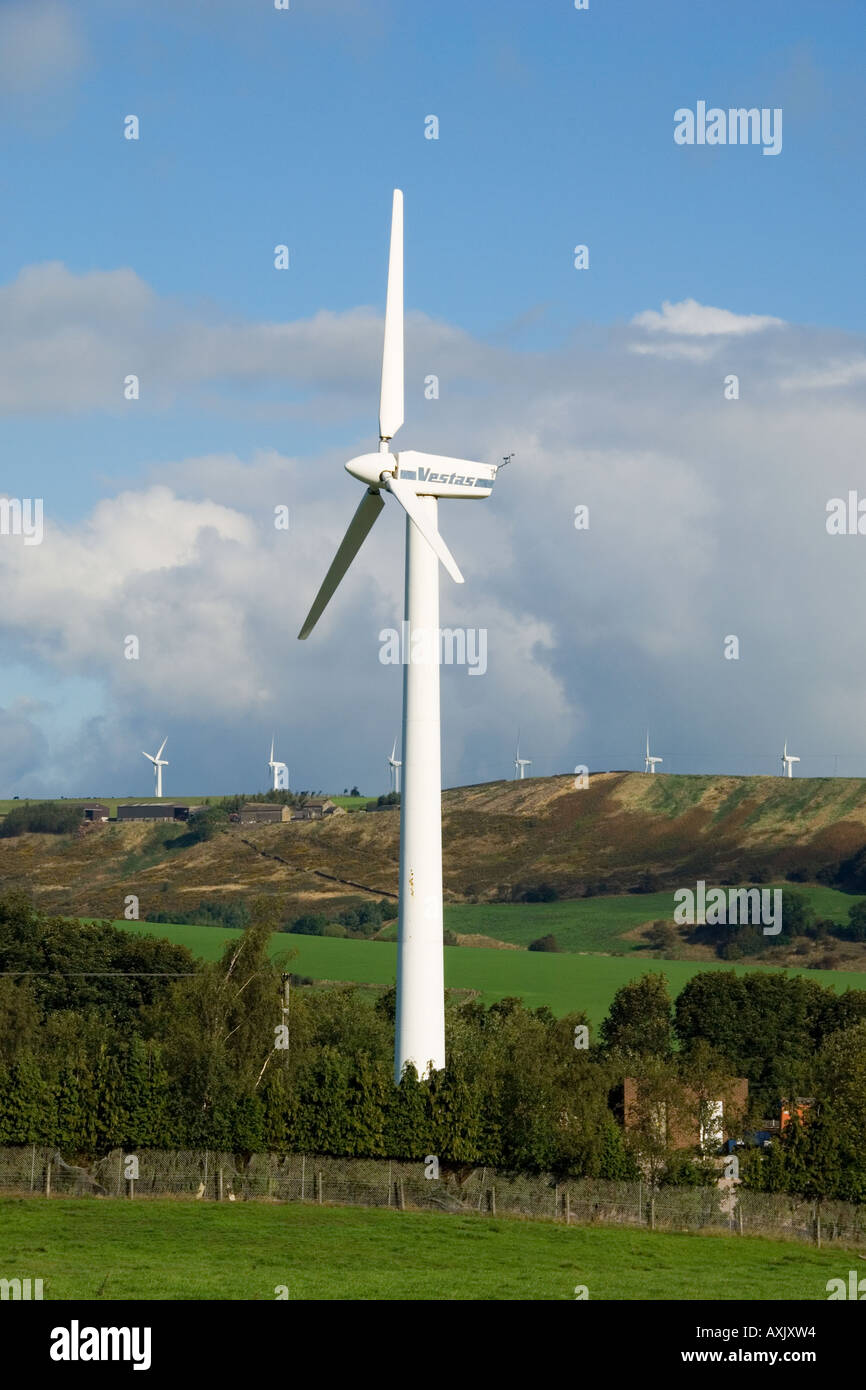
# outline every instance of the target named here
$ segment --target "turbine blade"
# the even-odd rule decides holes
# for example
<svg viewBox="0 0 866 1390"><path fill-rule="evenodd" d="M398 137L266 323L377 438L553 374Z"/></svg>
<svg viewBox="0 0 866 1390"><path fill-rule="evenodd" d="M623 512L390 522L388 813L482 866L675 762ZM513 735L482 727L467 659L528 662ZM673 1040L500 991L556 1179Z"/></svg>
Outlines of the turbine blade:
<svg viewBox="0 0 866 1390"><path fill-rule="evenodd" d="M161 758L161 756L167 742L167 737L165 738L156 756L157 759Z"/></svg>
<svg viewBox="0 0 866 1390"><path fill-rule="evenodd" d="M392 478L388 482L389 491L393 494L456 583L464 583L463 577L450 551L438 530L427 521L414 490L404 481Z"/></svg>
<svg viewBox="0 0 866 1390"><path fill-rule="evenodd" d="M396 188L393 195L391 231L379 415L379 432L382 439L390 439L401 428L404 418L403 241L403 193Z"/></svg>
<svg viewBox="0 0 866 1390"><path fill-rule="evenodd" d="M379 493L369 489L364 496L353 517L299 634L299 640L304 640L310 634L350 565L383 507L384 503Z"/></svg>
<svg viewBox="0 0 866 1390"><path fill-rule="evenodd" d="M144 756L153 763L156 761L154 757L142 751L142 755Z"/></svg>

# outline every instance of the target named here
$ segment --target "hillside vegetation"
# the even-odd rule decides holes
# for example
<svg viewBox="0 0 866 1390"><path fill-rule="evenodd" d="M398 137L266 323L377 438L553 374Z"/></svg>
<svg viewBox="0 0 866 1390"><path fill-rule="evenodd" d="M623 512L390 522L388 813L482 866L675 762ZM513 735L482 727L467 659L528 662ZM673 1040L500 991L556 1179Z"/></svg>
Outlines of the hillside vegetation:
<svg viewBox="0 0 866 1390"><path fill-rule="evenodd" d="M857 854L866 844L866 780L749 777L604 774L592 776L588 789L575 790L570 776L495 783L449 790L443 796L445 900L454 903L530 901L540 888L563 900L595 893L651 892L704 878L717 883L778 882L791 877L807 880ZM156 911L181 918L190 901L242 893L280 894L288 912L327 911L366 893L380 899L397 893L399 816L397 809L369 814L361 811L316 822L233 827L201 844L182 846L183 827L137 824L99 826L71 835L28 834L0 840L0 887L28 889L42 908L74 915L121 916L127 894L139 897L141 917Z"/></svg>

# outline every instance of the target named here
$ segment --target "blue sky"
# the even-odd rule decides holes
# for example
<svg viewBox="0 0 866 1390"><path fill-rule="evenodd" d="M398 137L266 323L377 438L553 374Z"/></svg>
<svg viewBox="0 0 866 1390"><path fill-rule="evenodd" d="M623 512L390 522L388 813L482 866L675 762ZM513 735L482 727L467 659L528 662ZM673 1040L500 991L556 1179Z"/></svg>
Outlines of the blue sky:
<svg viewBox="0 0 866 1390"><path fill-rule="evenodd" d="M7 212L0 237L0 364L0 494L43 497L49 521L86 552L113 531L88 530L100 506L162 486L192 506L229 508L233 518L219 544L249 549L247 571L228 587L233 558L174 551L124 578L106 541L103 596L74 583L8 581L0 627L0 793L150 790L140 750L170 731L174 786L213 792L256 783L261 738L281 726L303 785L379 784L399 705L399 687L368 648L351 649L358 594L344 600L345 638L323 631L313 663L289 639L355 501L340 464L373 438L391 188L406 192L407 415L401 444L492 459L517 449L504 500L447 525L479 551L474 617L501 645L463 728L464 685L446 694L446 776L453 781L508 774L517 722L535 744L538 773L571 766L578 744L615 767L637 760L647 721L657 727L677 770L774 771L780 738L800 739L817 775L835 738L852 773L866 772L866 740L854 718L859 672L810 650L808 689L789 643L723 698L715 675L692 679L695 633L750 626L750 650L769 653L788 625L787 544L764 575L732 560L718 539L752 485L748 524L772 555L779 515L809 538L794 569L816 604L828 558L808 528L834 490L866 484L857 442L862 419L864 165L861 106L866 11L860 3L732 5L511 3L411 5L382 0L294 0L286 13L261 0L184 5L52 0L42 7L0 3L0 187ZM146 620L183 647L184 596L200 582L243 637L232 651L251 683L213 701L208 673L173 692L117 672L97 633ZM674 110L697 104L783 108L783 150L774 158L753 147L682 148L673 143ZM591 576L568 563L545 579L548 543L565 548L574 492L622 475L631 498L615 535L592 537ZM648 642L640 606L684 601L692 588L687 560L702 524L711 538L693 559L707 590L679 620L683 650ZM718 380L741 365L751 383L725 454L715 416ZM633 326L636 316L688 301L737 316L721 331L695 310L684 329ZM251 537L281 499L294 508L298 545L281 555ZM377 632L399 589L399 530L389 522L394 576L372 556ZM648 551L647 503L664 496L671 528L666 551ZM268 586L269 623L238 603L260 584ZM292 356L268 336L272 325L302 325ZM854 603L860 568L848 548L838 576ZM442 401L426 403L419 385L427 371L443 376ZM48 533L39 564L73 563ZM125 373L141 373L142 400L122 400ZM792 381L809 374L816 401L802 407ZM365 711L369 701L387 704L387 735ZM640 551L640 593L620 587ZM317 698L322 680L342 687L345 703ZM590 270L573 269L574 244L590 246ZM274 271L275 244L290 246L291 269ZM126 114L140 117L141 140L122 139ZM704 347L729 358L705 374ZM428 114L440 120L439 140L423 138ZM63 770L87 766L87 788ZM214 518L188 514L195 535ZM843 383L815 384L828 367ZM73 613L57 617L64 587Z"/></svg>

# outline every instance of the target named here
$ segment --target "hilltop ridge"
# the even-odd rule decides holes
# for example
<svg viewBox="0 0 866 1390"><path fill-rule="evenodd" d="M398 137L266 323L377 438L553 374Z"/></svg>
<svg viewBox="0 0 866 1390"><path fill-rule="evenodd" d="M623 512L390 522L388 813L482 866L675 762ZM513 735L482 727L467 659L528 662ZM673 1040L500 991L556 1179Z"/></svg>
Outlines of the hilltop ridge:
<svg viewBox="0 0 866 1390"><path fill-rule="evenodd" d="M443 872L447 901L518 901L545 885L563 900L597 892L639 892L706 879L741 883L791 877L813 880L819 871L857 853L866 843L866 780L623 773L597 773L586 788L576 790L572 775L488 783L450 789L443 794ZM25 835L0 841L0 889L26 888L45 909L75 915L122 916L125 896L138 895L142 913L179 910L206 897L275 892L299 912L319 904L323 909L347 898L396 896L399 852L399 814L396 809L348 814L320 822L233 827L205 842L175 850L154 824L106 825L80 835Z"/></svg>

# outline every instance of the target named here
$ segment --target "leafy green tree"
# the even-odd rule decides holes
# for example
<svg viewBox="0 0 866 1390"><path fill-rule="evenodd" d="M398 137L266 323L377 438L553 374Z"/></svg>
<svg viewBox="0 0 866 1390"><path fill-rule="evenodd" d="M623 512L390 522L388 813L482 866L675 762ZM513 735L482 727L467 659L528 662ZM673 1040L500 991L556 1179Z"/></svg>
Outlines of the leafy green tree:
<svg viewBox="0 0 866 1390"><path fill-rule="evenodd" d="M601 1041L606 1048L628 1056L668 1056L672 1049L672 1029L671 1004L666 976L651 972L617 990L607 1016L601 1026Z"/></svg>

